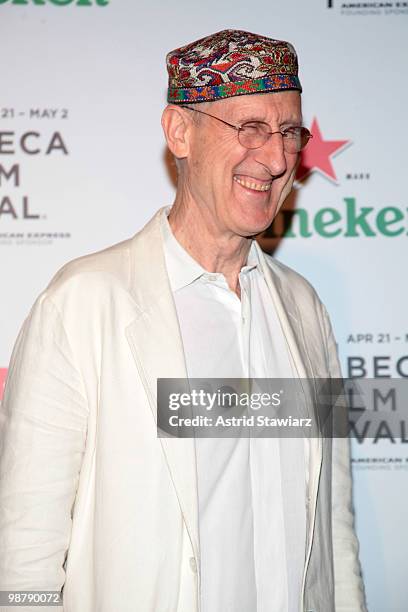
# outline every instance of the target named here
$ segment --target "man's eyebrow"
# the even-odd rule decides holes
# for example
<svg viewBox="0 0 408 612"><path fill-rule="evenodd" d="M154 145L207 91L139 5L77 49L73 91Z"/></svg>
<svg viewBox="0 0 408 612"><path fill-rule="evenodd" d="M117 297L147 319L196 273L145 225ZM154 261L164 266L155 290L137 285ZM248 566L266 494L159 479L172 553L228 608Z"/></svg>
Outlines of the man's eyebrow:
<svg viewBox="0 0 408 612"><path fill-rule="evenodd" d="M239 125L243 125L245 123L260 122L265 124L270 125L264 116L251 115L247 115L242 117L234 122ZM295 126L299 126L303 125L303 121L302 117L289 117L280 123L281 126L287 126L285 125Z"/></svg>
<svg viewBox="0 0 408 612"><path fill-rule="evenodd" d="M242 124L244 123L253 122L257 122L268 123L265 118L266 117L254 115L249 114L247 115L241 116L236 118L236 123Z"/></svg>
<svg viewBox="0 0 408 612"><path fill-rule="evenodd" d="M303 124L303 119L301 118L294 118L282 122L281 125L282 126L286 125L295 126L302 126Z"/></svg>

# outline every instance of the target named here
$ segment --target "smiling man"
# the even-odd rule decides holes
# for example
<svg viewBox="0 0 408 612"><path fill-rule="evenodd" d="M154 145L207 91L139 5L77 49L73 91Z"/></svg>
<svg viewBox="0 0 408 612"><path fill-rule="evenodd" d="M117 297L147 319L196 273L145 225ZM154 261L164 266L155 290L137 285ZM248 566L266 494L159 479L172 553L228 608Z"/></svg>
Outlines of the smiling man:
<svg viewBox="0 0 408 612"><path fill-rule="evenodd" d="M178 160L179 180L176 200L169 217L170 224L176 237L205 268L225 273L231 290L239 293L238 272L246 260L251 243L248 239L268 228L292 187L299 152L306 144L311 135L301 124L300 92L294 91L281 91L276 95L253 94L249 97L235 97L195 106L169 106L164 110L162 122L170 150ZM192 116L187 110L199 113L199 117Z"/></svg>
<svg viewBox="0 0 408 612"><path fill-rule="evenodd" d="M162 123L168 146L175 158L179 175L174 205L160 209L149 223L130 240L67 264L38 298L20 332L13 355L0 414L0 591L63 591L63 612L362 612L366 611L353 523L348 439L337 438L174 438L157 436L157 378L335 378L340 376L335 343L325 308L306 279L262 252L254 237L269 226L292 187L299 154L311 136L303 124L296 52L289 43L237 30L225 30L168 53L169 93Z"/></svg>

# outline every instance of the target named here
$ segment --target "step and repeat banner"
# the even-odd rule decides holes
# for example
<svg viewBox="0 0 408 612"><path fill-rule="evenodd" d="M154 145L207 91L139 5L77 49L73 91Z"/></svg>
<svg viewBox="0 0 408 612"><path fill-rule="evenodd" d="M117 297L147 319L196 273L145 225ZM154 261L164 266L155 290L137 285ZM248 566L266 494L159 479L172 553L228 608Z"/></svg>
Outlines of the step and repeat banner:
<svg viewBox="0 0 408 612"><path fill-rule="evenodd" d="M408 2L342 2L338 0L261 0L252 7L242 0L232 3L151 0L147 3L133 0L0 0L0 47L2 70L0 97L0 394L15 337L33 301L63 262L132 236L159 207L173 202L175 167L165 148L159 120L166 96L165 53L173 48L225 28L238 28L292 41L299 54L305 124L314 135L299 168L295 188L278 219L262 240L263 247L310 279L331 314L345 377L401 379L408 377L408 339L406 271L408 230L408 198L406 192L408 125L407 118ZM408 548L408 427L403 419L392 425L376 420L376 432L365 425L352 439L354 494L357 529L370 612L406 612L408 596L406 552ZM393 410L392 393L384 402L386 409Z"/></svg>

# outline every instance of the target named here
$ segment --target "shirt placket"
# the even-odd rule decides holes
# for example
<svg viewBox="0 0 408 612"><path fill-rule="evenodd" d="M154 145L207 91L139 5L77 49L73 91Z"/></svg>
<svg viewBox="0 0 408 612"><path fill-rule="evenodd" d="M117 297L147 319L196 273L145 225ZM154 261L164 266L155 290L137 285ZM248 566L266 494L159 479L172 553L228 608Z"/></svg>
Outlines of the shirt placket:
<svg viewBox="0 0 408 612"><path fill-rule="evenodd" d="M250 374L250 336L251 320L250 297L250 292L248 275L244 273L240 273L241 301L241 344L243 364L243 374L245 378L249 378Z"/></svg>

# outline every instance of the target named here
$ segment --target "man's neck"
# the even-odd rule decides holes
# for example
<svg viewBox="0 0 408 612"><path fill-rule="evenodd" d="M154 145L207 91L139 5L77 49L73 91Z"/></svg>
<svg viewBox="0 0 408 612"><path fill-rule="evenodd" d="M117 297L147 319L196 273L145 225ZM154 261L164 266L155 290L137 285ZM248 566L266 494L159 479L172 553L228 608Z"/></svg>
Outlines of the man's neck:
<svg viewBox="0 0 408 612"><path fill-rule="evenodd" d="M176 199L168 218L170 226L174 236L187 252L205 269L209 272L222 273L225 277L230 289L240 297L239 273L246 262L252 239L235 235L230 232L219 232L211 218L207 218L204 212L197 206L187 205Z"/></svg>

